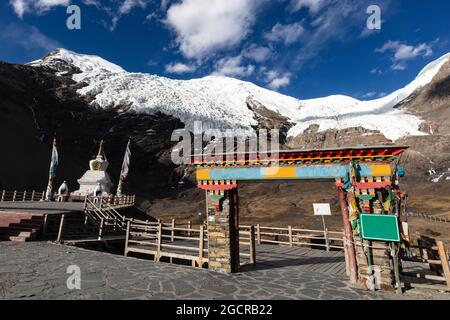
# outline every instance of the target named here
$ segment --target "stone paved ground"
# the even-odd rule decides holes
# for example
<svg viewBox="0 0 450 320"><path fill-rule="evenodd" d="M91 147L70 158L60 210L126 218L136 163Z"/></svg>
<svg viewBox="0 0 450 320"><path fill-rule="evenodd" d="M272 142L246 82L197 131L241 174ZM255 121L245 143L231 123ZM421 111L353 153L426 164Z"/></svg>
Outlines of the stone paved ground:
<svg viewBox="0 0 450 320"><path fill-rule="evenodd" d="M201 269L150 261L42 242L21 243L7 242L0 242L0 299L251 299L394 299L399 297L392 294L371 293L360 289L351 288L344 276L313 272L301 271L298 266L292 265L274 268L263 268L232 275L225 275ZM68 265L77 264L81 269L81 290L68 290L66 284L67 276L66 272ZM411 297L407 295L401 298Z"/></svg>

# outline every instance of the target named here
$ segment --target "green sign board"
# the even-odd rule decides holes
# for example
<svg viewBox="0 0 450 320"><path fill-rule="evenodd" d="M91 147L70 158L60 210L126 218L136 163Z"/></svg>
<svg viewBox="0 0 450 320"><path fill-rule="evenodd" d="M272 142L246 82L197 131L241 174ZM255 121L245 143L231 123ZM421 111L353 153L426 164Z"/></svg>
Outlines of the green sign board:
<svg viewBox="0 0 450 320"><path fill-rule="evenodd" d="M393 215L366 214L365 214L360 214L360 221L361 237L366 240L374 240L392 242L400 242L400 235L397 216Z"/></svg>

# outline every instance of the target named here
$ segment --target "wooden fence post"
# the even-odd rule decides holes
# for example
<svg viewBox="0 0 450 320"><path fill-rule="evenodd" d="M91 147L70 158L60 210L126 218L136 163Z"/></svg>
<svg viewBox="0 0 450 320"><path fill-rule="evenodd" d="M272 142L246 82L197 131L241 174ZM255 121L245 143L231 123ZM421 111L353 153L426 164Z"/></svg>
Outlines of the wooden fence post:
<svg viewBox="0 0 450 320"><path fill-rule="evenodd" d="M4 202L5 198L6 191L4 190L2 191L1 202Z"/></svg>
<svg viewBox="0 0 450 320"><path fill-rule="evenodd" d="M256 253L255 234L255 228L252 224L252 226L250 226L250 263L252 264L256 264Z"/></svg>
<svg viewBox="0 0 450 320"><path fill-rule="evenodd" d="M34 202L35 194L35 190L33 190L32 193L31 197L31 201Z"/></svg>
<svg viewBox="0 0 450 320"><path fill-rule="evenodd" d="M199 252L198 265L201 269L203 265L204 253L204 226L202 225L200 226L199 243Z"/></svg>
<svg viewBox="0 0 450 320"><path fill-rule="evenodd" d="M261 245L261 235L260 228L260 224L257 224L257 244L260 245Z"/></svg>
<svg viewBox="0 0 450 320"><path fill-rule="evenodd" d="M65 220L65 216L64 213L61 217L59 228L57 239L56 241L59 242L63 241L62 240L64 229Z"/></svg>
<svg viewBox="0 0 450 320"><path fill-rule="evenodd" d="M105 227L105 220L102 216L99 229L98 240L101 240L103 235L104 230L103 230Z"/></svg>
<svg viewBox="0 0 450 320"><path fill-rule="evenodd" d="M192 236L191 235L192 222L190 220L188 223L188 231L189 229L188 233L188 237Z"/></svg>
<svg viewBox="0 0 450 320"><path fill-rule="evenodd" d="M437 241L438 250L441 262L444 275L445 279L446 279L447 287L450 288L450 269L449 262L447 257L447 253L445 249L445 247L442 241Z"/></svg>
<svg viewBox="0 0 450 320"><path fill-rule="evenodd" d="M127 220L126 234L125 245L124 256L127 256L128 254L128 244L130 235L131 221L129 220Z"/></svg>
<svg viewBox="0 0 450 320"><path fill-rule="evenodd" d="M17 191L14 191L13 194L13 200L12 200L14 203L16 199Z"/></svg>
<svg viewBox="0 0 450 320"><path fill-rule="evenodd" d="M45 214L44 216L43 227L42 232L42 236L43 238L46 237L47 232L48 228L48 214Z"/></svg>
<svg viewBox="0 0 450 320"><path fill-rule="evenodd" d="M160 261L161 248L162 240L162 225L163 224L159 223L157 229L157 252L154 258L154 261Z"/></svg>
<svg viewBox="0 0 450 320"><path fill-rule="evenodd" d="M26 200L27 191L24 191L23 193L22 202L25 202Z"/></svg>
<svg viewBox="0 0 450 320"><path fill-rule="evenodd" d="M293 240L292 229L292 225L291 227L289 224L288 229L289 244L292 248L293 244Z"/></svg>
<svg viewBox="0 0 450 320"><path fill-rule="evenodd" d="M172 227L171 234L171 242L174 242L175 228L175 219L172 219L171 224L171 229Z"/></svg>

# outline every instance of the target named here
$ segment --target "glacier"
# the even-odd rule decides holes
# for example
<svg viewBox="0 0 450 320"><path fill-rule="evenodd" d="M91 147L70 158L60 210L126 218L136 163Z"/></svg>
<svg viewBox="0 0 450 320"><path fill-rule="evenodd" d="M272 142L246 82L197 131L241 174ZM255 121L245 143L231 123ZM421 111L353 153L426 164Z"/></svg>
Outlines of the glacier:
<svg viewBox="0 0 450 320"><path fill-rule="evenodd" d="M261 103L267 108L288 118L294 125L287 134L291 137L297 136L313 124L318 124L320 131L358 127L381 132L385 137L393 141L407 135L426 135L418 129L423 120L416 116L394 107L407 98L417 89L429 83L438 72L442 65L450 59L450 52L427 65L410 84L382 98L368 101L361 101L348 96L336 95L314 99L302 100L260 87L253 83L222 76L207 76L199 79L185 80L176 80L145 73L132 73L98 56L80 54L64 49L58 49L42 59L31 62L30 66L44 66L52 68L56 62L65 62L78 68L81 72L72 75L73 81L86 84L77 92L81 95L95 97L91 105L103 108L110 108L118 106L126 106L123 110L152 114L159 112L176 117L182 121L188 129L193 130L195 121L201 121L205 130L211 128L223 130L233 129L240 134L252 134L257 123L255 115L246 105L247 98L251 97Z"/></svg>

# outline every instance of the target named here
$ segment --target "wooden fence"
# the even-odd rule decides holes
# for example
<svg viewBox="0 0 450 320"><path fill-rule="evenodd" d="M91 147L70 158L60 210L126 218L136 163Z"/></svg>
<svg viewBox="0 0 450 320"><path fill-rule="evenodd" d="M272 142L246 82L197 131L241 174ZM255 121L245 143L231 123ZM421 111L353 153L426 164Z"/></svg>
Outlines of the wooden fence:
<svg viewBox="0 0 450 320"><path fill-rule="evenodd" d="M0 192L0 202L16 202L37 201L41 201L45 200L46 191L10 191L4 190ZM118 197L112 195L108 197L91 197L92 201L98 203L107 203L111 206L115 208L130 207L135 205L135 195L126 195ZM63 201L69 200L77 202L84 202L86 197L82 196L72 196L67 198ZM57 201L61 197L58 195L54 195L54 200Z"/></svg>
<svg viewBox="0 0 450 320"><path fill-rule="evenodd" d="M192 266L203 267L208 261L208 232L205 224L194 226L190 223L184 224L176 224L174 219L168 224L157 222L142 221L132 219L127 221L125 248L125 254L134 253L152 255L155 261L159 261L163 258L167 258L171 262L175 259L189 261ZM256 261L255 236L253 226L249 229L242 228L240 231L241 243L241 251L240 256L242 261L241 265L248 264L254 264Z"/></svg>
<svg viewBox="0 0 450 320"><path fill-rule="evenodd" d="M414 257L410 258L404 258L405 261L420 262L429 266L429 270L423 270L419 272L402 272L405 282L412 287L419 287L431 289L444 290L450 291L450 273L449 254L443 242L426 237L419 237L417 244L409 248L416 253ZM429 280L428 284L422 282L416 283L412 280L415 278Z"/></svg>
<svg viewBox="0 0 450 320"><path fill-rule="evenodd" d="M45 191L39 192L34 190L30 191L21 191L23 192L15 191L10 191L2 190L0 196L0 202L18 202L33 201L37 201L44 200L45 196Z"/></svg>
<svg viewBox="0 0 450 320"><path fill-rule="evenodd" d="M411 217L419 218L431 221L447 223L450 223L450 217L445 217L429 215L428 214L420 213L408 212L408 216Z"/></svg>
<svg viewBox="0 0 450 320"><path fill-rule="evenodd" d="M335 249L344 250L344 245L343 232L325 230L316 230L293 228L292 226L284 227L268 227L257 224L255 228L256 238L257 244L274 244L292 246L308 246L314 248L323 248L327 250ZM249 228L249 225L244 227Z"/></svg>

